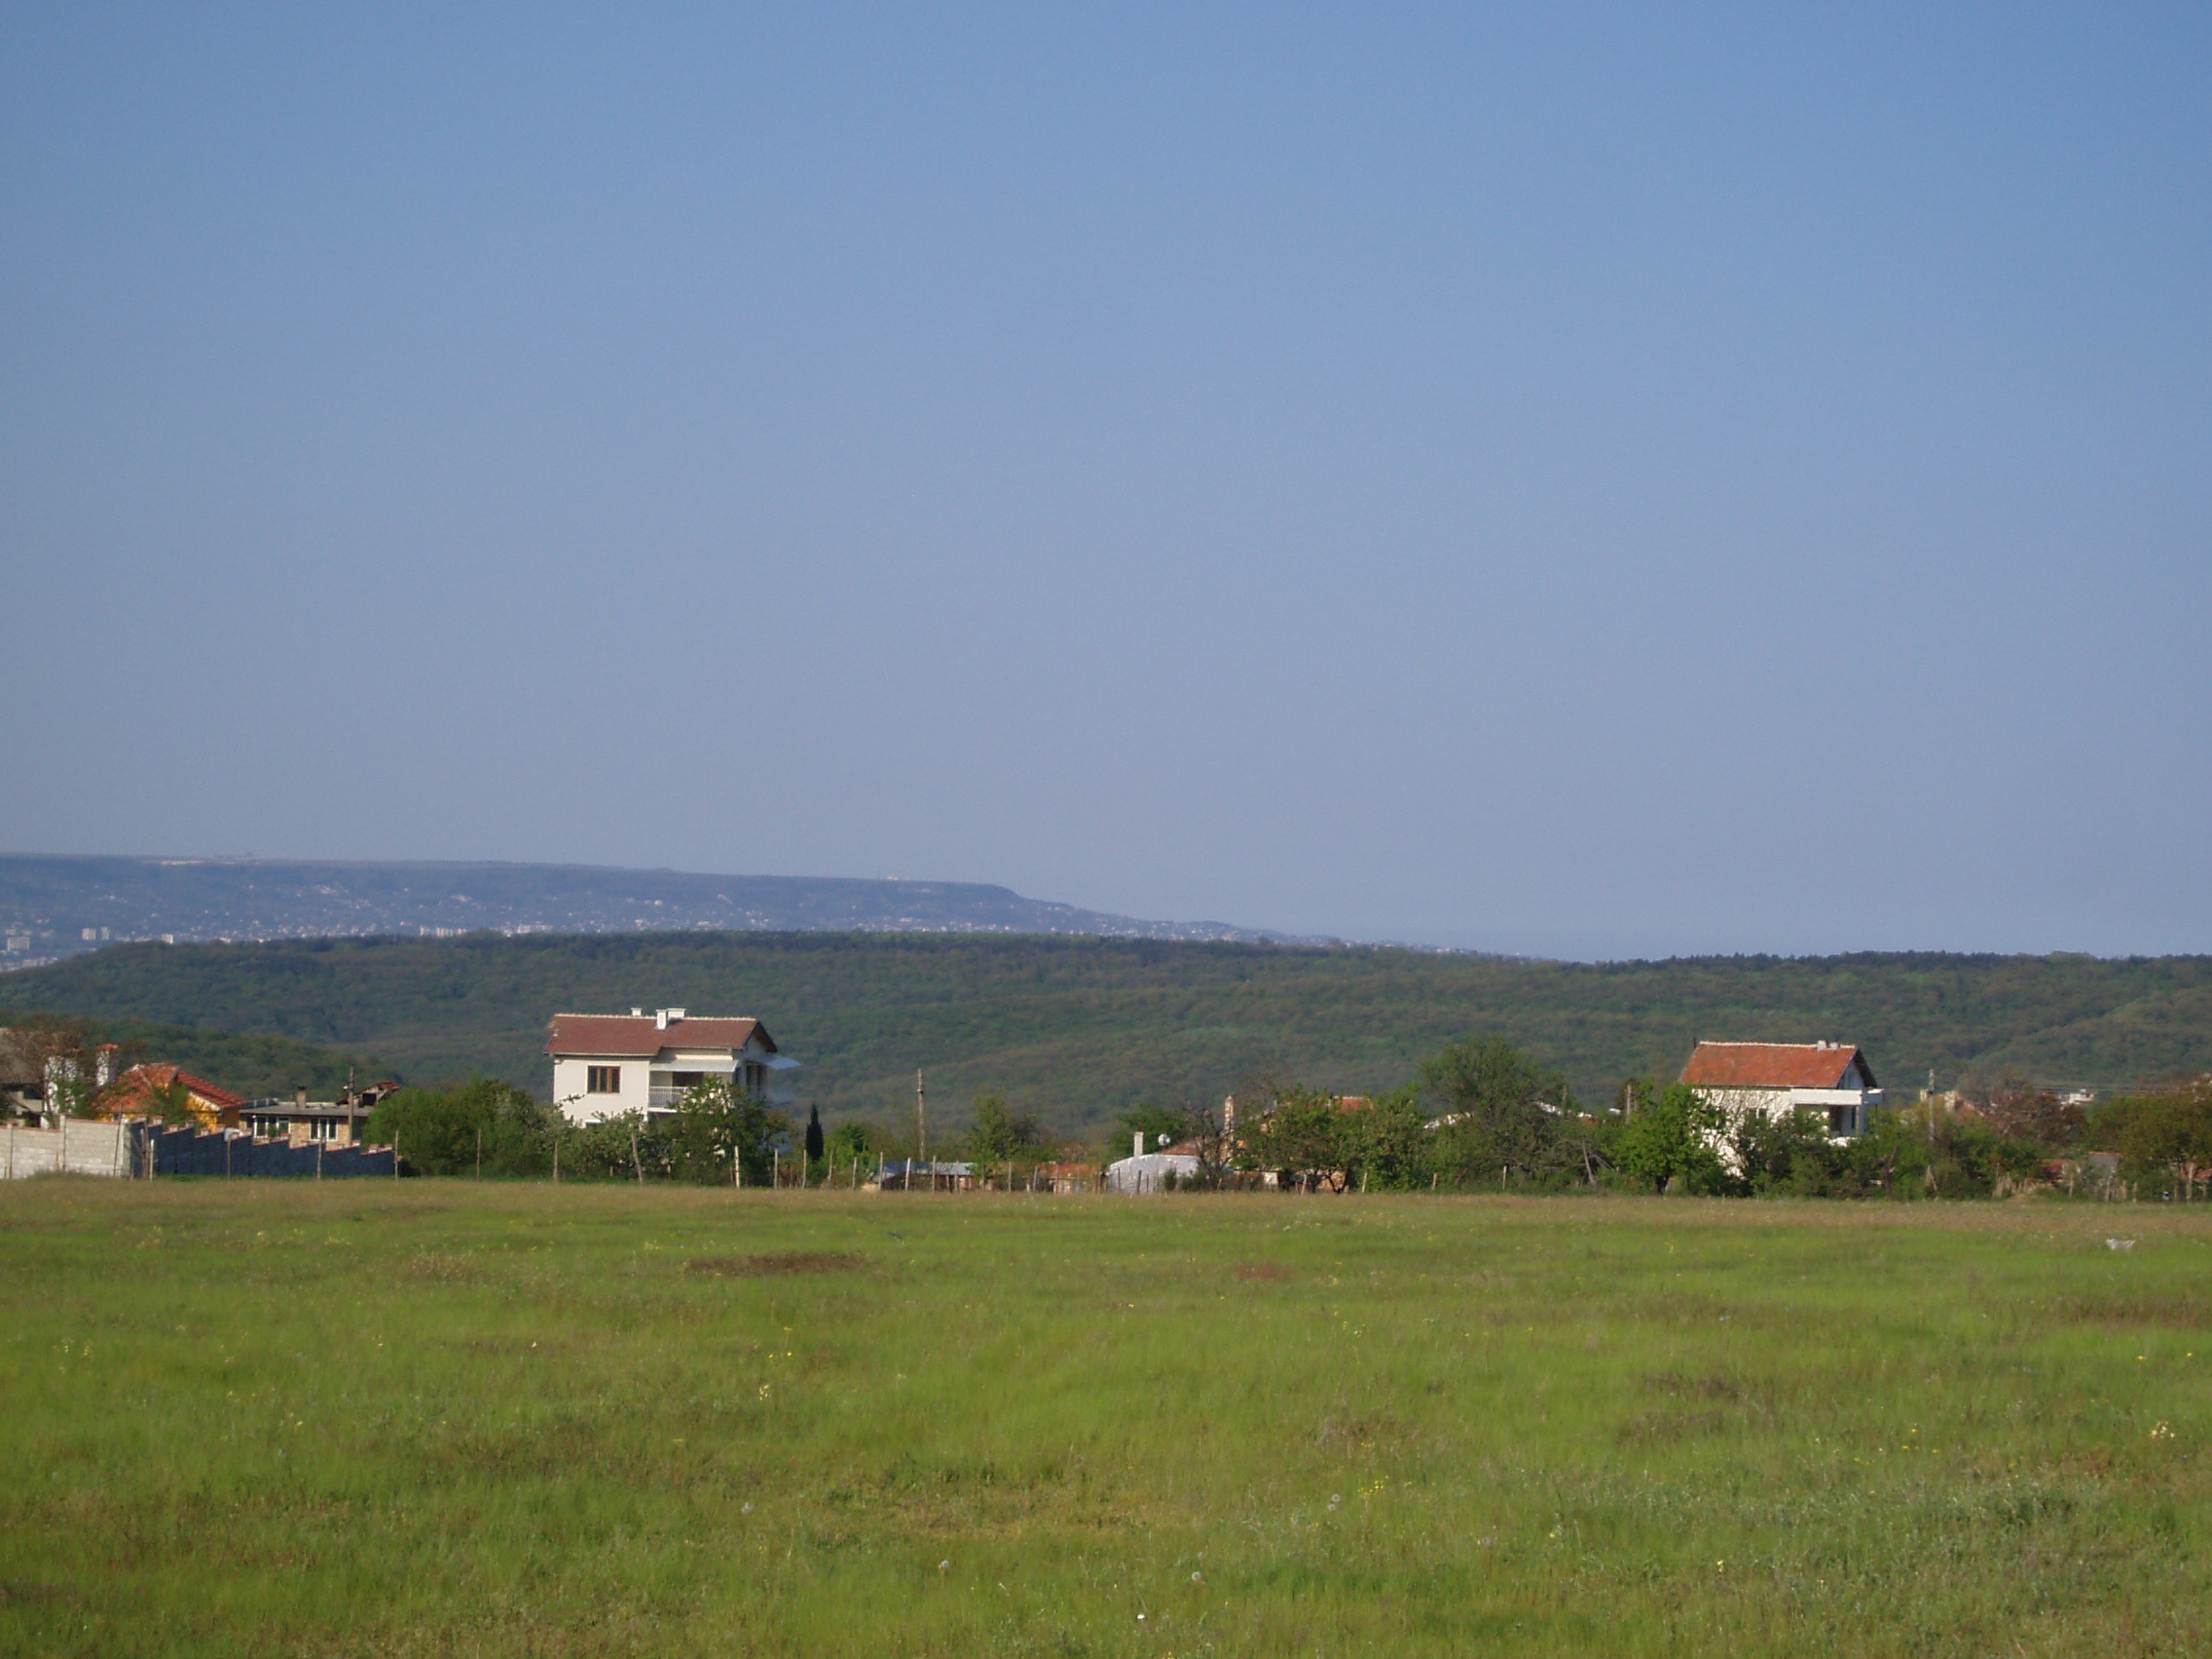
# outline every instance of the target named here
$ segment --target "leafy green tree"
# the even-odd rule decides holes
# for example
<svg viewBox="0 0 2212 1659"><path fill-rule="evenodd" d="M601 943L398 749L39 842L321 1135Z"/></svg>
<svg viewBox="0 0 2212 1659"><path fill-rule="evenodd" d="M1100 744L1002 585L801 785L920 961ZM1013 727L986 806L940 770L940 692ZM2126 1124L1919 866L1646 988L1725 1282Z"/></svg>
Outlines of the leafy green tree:
<svg viewBox="0 0 2212 1659"><path fill-rule="evenodd" d="M732 1159L741 1161L747 1184L769 1181L777 1149L791 1128L784 1115L770 1109L760 1095L735 1088L728 1079L716 1076L687 1090L665 1129L665 1165L677 1179L704 1183L727 1182L733 1178Z"/></svg>
<svg viewBox="0 0 2212 1659"><path fill-rule="evenodd" d="M54 1120L93 1116L99 1091L100 1037L91 1026L73 1017L35 1014L0 1031L0 1070L11 1082L43 1091L43 1116ZM119 1067L124 1060L120 1051L111 1051L111 1062Z"/></svg>
<svg viewBox="0 0 2212 1659"><path fill-rule="evenodd" d="M181 1082L173 1077L166 1085L147 1084L134 1103L136 1109L172 1126L190 1125L198 1123L192 1108L192 1091Z"/></svg>
<svg viewBox="0 0 2212 1659"><path fill-rule="evenodd" d="M2121 1154L2123 1170L2130 1182L2163 1189L2172 1186L2185 1198L2194 1198L2196 1187L2212 1175L2212 1074L2108 1102L2098 1112L2094 1125L2096 1137L2107 1149Z"/></svg>
<svg viewBox="0 0 2212 1659"><path fill-rule="evenodd" d="M1574 1096L1563 1073L1543 1065L1506 1040L1495 1036L1451 1045L1423 1064L1415 1085L1433 1116L1431 1165L1462 1182L1477 1184L1510 1168L1541 1177L1580 1165L1581 1148L1563 1133L1566 1123L1576 1116Z"/></svg>
<svg viewBox="0 0 2212 1659"><path fill-rule="evenodd" d="M635 1180L649 1154L655 1173L663 1168L659 1145L644 1113L634 1112L607 1117L586 1124L567 1124L560 1135L559 1169L563 1180Z"/></svg>
<svg viewBox="0 0 2212 1659"><path fill-rule="evenodd" d="M1786 1115L1747 1112L1728 1129L1728 1139L1737 1161L1742 1184L1752 1193L1806 1197L1858 1196L1864 1184L1843 1150L1831 1145L1825 1115L1802 1107Z"/></svg>
<svg viewBox="0 0 2212 1659"><path fill-rule="evenodd" d="M1724 1126L1724 1114L1700 1089L1675 1083L1653 1097L1647 1093L1639 1098L1613 1145L1613 1161L1626 1173L1662 1194L1671 1180L1678 1178L1686 1191L1711 1194L1727 1190L1727 1173L1715 1147Z"/></svg>
<svg viewBox="0 0 2212 1659"><path fill-rule="evenodd" d="M984 1163L1000 1163L1034 1155L1049 1142L1034 1110L1013 1108L1003 1096L994 1092L981 1095L976 1102L974 1124L966 1139L970 1156Z"/></svg>
<svg viewBox="0 0 2212 1659"><path fill-rule="evenodd" d="M1425 1183L1433 1136L1420 1110L1419 1088L1410 1084L1374 1099L1370 1107L1345 1114L1340 1132L1346 1167L1353 1184L1364 1190L1408 1190Z"/></svg>
<svg viewBox="0 0 2212 1659"><path fill-rule="evenodd" d="M1994 1087L1968 1091L1967 1100L1976 1115L2006 1139L2036 1141L2055 1155L2078 1144L2086 1125L2086 1116L2080 1103L2062 1098L2052 1089L2025 1080L2009 1078Z"/></svg>
<svg viewBox="0 0 2212 1659"><path fill-rule="evenodd" d="M1241 1125L1243 1143L1236 1160L1240 1168L1284 1171L1301 1176L1308 1184L1326 1184L1341 1192L1346 1182L1352 1136L1340 1097L1319 1089L1291 1086L1275 1089L1271 1107L1257 1124Z"/></svg>
<svg viewBox="0 0 2212 1659"><path fill-rule="evenodd" d="M398 1146L404 1162L421 1171L443 1176L475 1172L479 1159L485 1175L540 1175L550 1172L553 1145L565 1127L559 1113L522 1090L494 1079L480 1077L448 1088L404 1088L379 1101L366 1125L365 1139Z"/></svg>

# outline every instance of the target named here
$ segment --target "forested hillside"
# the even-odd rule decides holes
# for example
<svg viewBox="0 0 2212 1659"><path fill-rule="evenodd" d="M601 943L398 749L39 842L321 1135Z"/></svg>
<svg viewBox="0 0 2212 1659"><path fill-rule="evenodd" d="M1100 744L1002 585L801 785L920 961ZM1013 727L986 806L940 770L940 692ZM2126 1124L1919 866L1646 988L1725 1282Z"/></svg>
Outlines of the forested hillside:
<svg viewBox="0 0 2212 1659"><path fill-rule="evenodd" d="M903 1108L919 1066L952 1116L977 1091L1001 1089L1068 1130L1092 1126L1135 1099L1209 1100L1255 1067L1327 1087L1372 1091L1392 1086L1448 1040L1498 1032L1565 1069L1585 1100L1605 1100L1625 1075L1671 1076L1699 1037L1858 1041L1885 1082L1905 1086L2019 1074L2108 1087L2176 1070L2212 1068L2212 960L1861 955L1819 959L1728 958L1601 965L1531 963L1395 950L1075 939L728 933L298 941L245 945L129 945L0 979L0 1001L16 1007L267 1034L380 1056L420 1082L482 1071L547 1092L541 1035L551 1013L680 1004L699 1013L756 1014L803 1066L801 1093L836 1116Z"/></svg>

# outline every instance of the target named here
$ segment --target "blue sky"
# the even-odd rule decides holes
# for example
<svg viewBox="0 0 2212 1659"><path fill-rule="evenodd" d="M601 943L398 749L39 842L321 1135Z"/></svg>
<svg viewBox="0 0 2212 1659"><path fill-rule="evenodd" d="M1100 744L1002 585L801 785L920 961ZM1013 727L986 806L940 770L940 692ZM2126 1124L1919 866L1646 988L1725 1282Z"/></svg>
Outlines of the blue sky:
<svg viewBox="0 0 2212 1659"><path fill-rule="evenodd" d="M2212 14L2197 7L160 8L17 5L0 15L0 562L7 630L0 849L532 860L1000 881L1035 896L1149 915L1580 956L1899 948L2212 950Z"/></svg>

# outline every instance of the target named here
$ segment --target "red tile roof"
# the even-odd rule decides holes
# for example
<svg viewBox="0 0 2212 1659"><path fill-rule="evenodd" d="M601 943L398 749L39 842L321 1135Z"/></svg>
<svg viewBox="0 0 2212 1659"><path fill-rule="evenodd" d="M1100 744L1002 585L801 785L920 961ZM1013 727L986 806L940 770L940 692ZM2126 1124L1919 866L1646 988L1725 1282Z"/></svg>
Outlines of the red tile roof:
<svg viewBox="0 0 2212 1659"><path fill-rule="evenodd" d="M562 1013L550 1022L545 1051L550 1054L624 1056L650 1056L667 1048L741 1050L756 1033L768 1053L777 1051L774 1042L756 1019L693 1017L673 1020L663 1029L652 1015L605 1015Z"/></svg>
<svg viewBox="0 0 2212 1659"><path fill-rule="evenodd" d="M192 1094L218 1108L227 1109L243 1107L247 1100L173 1064L154 1063L132 1066L117 1080L116 1090L119 1096L134 1099L173 1085L181 1085Z"/></svg>
<svg viewBox="0 0 2212 1659"><path fill-rule="evenodd" d="M1680 1082L1700 1087L1752 1088L1840 1088L1854 1061L1859 1061L1869 1088L1874 1081L1857 1047L1846 1044L1784 1044L1701 1041L1680 1074Z"/></svg>

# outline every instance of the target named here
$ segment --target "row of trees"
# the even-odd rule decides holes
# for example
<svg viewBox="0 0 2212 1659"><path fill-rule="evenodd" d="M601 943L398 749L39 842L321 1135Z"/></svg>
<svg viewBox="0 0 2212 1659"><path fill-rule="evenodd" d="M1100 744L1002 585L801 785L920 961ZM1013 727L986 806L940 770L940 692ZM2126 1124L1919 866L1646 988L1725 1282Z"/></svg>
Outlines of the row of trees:
<svg viewBox="0 0 2212 1659"><path fill-rule="evenodd" d="M746 1184L766 1184L789 1133L789 1122L757 1096L719 1079L692 1088L671 1114L625 1114L581 1125L522 1090L496 1080L478 1079L447 1088L402 1088L378 1102L365 1130L367 1140L398 1146L405 1165L424 1173L608 1179L668 1179L703 1183L732 1184L740 1164Z"/></svg>
<svg viewBox="0 0 2212 1659"><path fill-rule="evenodd" d="M1173 1114L1150 1105L1123 1117L1124 1126L1192 1144L1200 1154L1199 1185L1231 1184L1241 1170L1285 1170L1318 1185L1378 1190L1431 1188L1553 1191L1581 1187L1731 1195L1977 1197L2037 1179L2051 1160L2113 1153L2131 1184L2189 1197L2212 1181L2212 1077L2177 1083L2089 1109L2032 1085L2008 1084L1948 1105L1929 1102L1878 1114L1869 1133L1836 1142L1821 1113L1729 1118L1698 1089L1632 1080L1606 1111L1583 1111L1562 1075L1499 1038L1456 1044L1431 1058L1405 1087L1356 1107L1326 1091L1252 1078L1240 1090L1235 1136L1208 1109Z"/></svg>
<svg viewBox="0 0 2212 1659"><path fill-rule="evenodd" d="M1929 1103L1879 1114L1869 1133L1838 1144L1817 1114L1727 1121L1694 1088L1631 1081L1605 1111L1584 1111L1563 1074L1497 1037L1454 1044L1430 1058L1405 1086L1352 1110L1336 1094L1262 1076L1244 1080L1234 1126L1218 1111L1141 1105L1122 1118L1123 1129L1194 1146L1200 1158L1199 1185L1227 1185L1240 1172L1285 1169L1330 1187L1558 1190L1575 1186L1838 1197L1894 1193L1971 1198L2035 1177L2048 1160L2107 1153L2135 1191L2192 1198L2212 1181L2212 1076L2175 1081L2092 1107L2030 1084L2009 1083L1939 1105ZM801 1133L761 1099L717 1080L692 1090L675 1112L578 1125L511 1086L484 1078L451 1088L402 1089L378 1104L366 1136L400 1146L408 1165L435 1173L677 1180L764 1185L779 1162L819 1179L916 1151L908 1136L851 1122L828 1133L814 1113ZM99 1111L99 1039L83 1023L45 1016L0 1033L0 1082L44 1083L53 1108L80 1117ZM991 1092L977 1100L972 1126L935 1149L995 1169L1065 1156L1035 1113ZM138 1092L131 1109L182 1121L189 1115L183 1089Z"/></svg>

